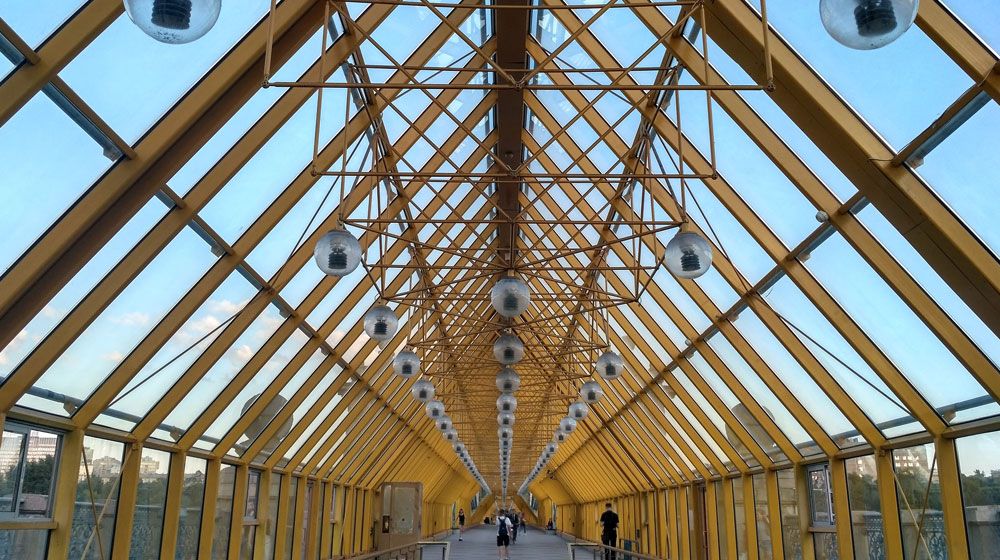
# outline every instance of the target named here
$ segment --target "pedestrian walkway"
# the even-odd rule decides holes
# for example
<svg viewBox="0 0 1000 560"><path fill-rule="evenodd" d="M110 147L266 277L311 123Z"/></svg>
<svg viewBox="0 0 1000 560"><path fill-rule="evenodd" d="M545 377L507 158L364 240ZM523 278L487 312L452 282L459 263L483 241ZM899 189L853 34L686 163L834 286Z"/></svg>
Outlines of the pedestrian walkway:
<svg viewBox="0 0 1000 560"><path fill-rule="evenodd" d="M519 533L517 543L510 546L510 556L512 560L567 560L568 556L566 541L560 537L531 526L526 533ZM450 560L488 560L497 558L496 537L496 525L480 525L465 531L464 540L460 542L457 533L447 538L451 543Z"/></svg>

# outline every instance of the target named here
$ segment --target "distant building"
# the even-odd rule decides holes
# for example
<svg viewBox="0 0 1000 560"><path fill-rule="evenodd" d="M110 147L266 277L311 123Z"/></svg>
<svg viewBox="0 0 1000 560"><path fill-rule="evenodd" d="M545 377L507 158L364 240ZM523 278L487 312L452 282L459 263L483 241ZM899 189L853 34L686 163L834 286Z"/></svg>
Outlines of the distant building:
<svg viewBox="0 0 1000 560"><path fill-rule="evenodd" d="M100 457L93 460L91 467L91 477L108 479L117 477L120 474L122 465L121 461L112 457Z"/></svg>

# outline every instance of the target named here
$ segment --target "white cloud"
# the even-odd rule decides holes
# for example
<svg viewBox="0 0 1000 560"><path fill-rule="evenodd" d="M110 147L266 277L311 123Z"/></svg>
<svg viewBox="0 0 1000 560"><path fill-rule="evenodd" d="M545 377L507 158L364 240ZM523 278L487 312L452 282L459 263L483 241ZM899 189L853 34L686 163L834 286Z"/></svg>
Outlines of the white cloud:
<svg viewBox="0 0 1000 560"><path fill-rule="evenodd" d="M120 363L125 357L125 355L118 351L113 351L102 355L102 359L111 362L116 363Z"/></svg>
<svg viewBox="0 0 1000 560"><path fill-rule="evenodd" d="M0 366L8 365L12 361L12 356L17 354L22 348L29 335L26 330L21 330L1 352L0 350Z"/></svg>
<svg viewBox="0 0 1000 560"><path fill-rule="evenodd" d="M140 312L129 312L117 317L111 318L111 322L125 326L131 327L144 326L150 323L150 317L148 314Z"/></svg>
<svg viewBox="0 0 1000 560"><path fill-rule="evenodd" d="M235 314L244 308L248 301L234 302L227 299L220 300L209 300L208 304L208 308L211 312L223 314L227 317Z"/></svg>

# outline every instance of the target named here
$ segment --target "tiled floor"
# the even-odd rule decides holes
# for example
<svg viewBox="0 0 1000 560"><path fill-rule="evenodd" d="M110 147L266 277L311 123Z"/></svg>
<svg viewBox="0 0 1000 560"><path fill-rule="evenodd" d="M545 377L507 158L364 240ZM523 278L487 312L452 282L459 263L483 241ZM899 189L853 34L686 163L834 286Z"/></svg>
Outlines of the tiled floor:
<svg viewBox="0 0 1000 560"><path fill-rule="evenodd" d="M567 543L561 537L547 533L536 528L529 528L527 532L518 535L517 543L510 546L510 559L515 560L568 560ZM456 534L447 539L452 542L450 560L489 560L498 558L498 553L496 545L496 525L478 527L466 531L463 541L459 542Z"/></svg>

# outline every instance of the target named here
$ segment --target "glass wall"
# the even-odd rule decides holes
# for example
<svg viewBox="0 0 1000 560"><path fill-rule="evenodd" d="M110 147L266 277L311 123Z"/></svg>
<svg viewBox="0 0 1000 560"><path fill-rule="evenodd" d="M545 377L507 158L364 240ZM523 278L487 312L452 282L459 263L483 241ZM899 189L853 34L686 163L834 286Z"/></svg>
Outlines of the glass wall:
<svg viewBox="0 0 1000 560"><path fill-rule="evenodd" d="M275 473L271 473L268 497L268 509L266 518L265 535L265 543L264 556L265 560L273 560L275 552L275 540L280 489L282 479L282 475Z"/></svg>
<svg viewBox="0 0 1000 560"><path fill-rule="evenodd" d="M937 475L935 449L932 443L908 448L893 450L892 454L897 486L897 498L904 552L907 558L915 558L919 560L945 558L947 554L941 503L940 482Z"/></svg>
<svg viewBox="0 0 1000 560"><path fill-rule="evenodd" d="M885 559L885 550L882 515L878 486L876 460L873 454L845 460L851 519L853 545L855 557L873 560Z"/></svg>
<svg viewBox="0 0 1000 560"><path fill-rule="evenodd" d="M288 507L285 522L286 526L285 535L286 533L284 557L289 560L294 560L294 546L295 542L294 535L294 524L295 512L297 508L297 502L299 478L293 476L290 480L288 503Z"/></svg>
<svg viewBox="0 0 1000 560"><path fill-rule="evenodd" d="M197 556L204 499L207 467L207 460L193 457L186 457L184 466L185 472L184 477L176 548L175 555L176 560L186 560Z"/></svg>
<svg viewBox="0 0 1000 560"><path fill-rule="evenodd" d="M141 459L132 531L129 560L158 560L162 534L170 459L170 453L151 449L143 449Z"/></svg>
<svg viewBox="0 0 1000 560"><path fill-rule="evenodd" d="M748 559L748 546L746 528L746 519L744 487L744 482L742 478L734 478L732 481L733 488L735 521L737 548L737 555L740 560Z"/></svg>
<svg viewBox="0 0 1000 560"><path fill-rule="evenodd" d="M9 422L4 428L0 445L0 521L12 521L28 518L51 518L53 488L60 438L57 434ZM36 559L45 557L47 544L48 530L29 530L11 529L0 531L0 558Z"/></svg>
<svg viewBox="0 0 1000 560"><path fill-rule="evenodd" d="M98 560L110 557L114 534L121 470L125 452L123 443L90 437L85 437L79 479L77 488L69 555L71 559Z"/></svg>
<svg viewBox="0 0 1000 560"><path fill-rule="evenodd" d="M960 473L970 557L974 560L992 560L1000 557L1000 433L994 432L957 439L956 444Z"/></svg>
<svg viewBox="0 0 1000 560"><path fill-rule="evenodd" d="M229 539L231 527L233 502L234 498L236 466L223 464L220 471L218 492L216 500L216 504L212 550L212 560L226 560L228 556Z"/></svg>
<svg viewBox="0 0 1000 560"><path fill-rule="evenodd" d="M781 515L783 548L785 560L802 560L802 540L800 518L798 489L794 469L785 469L777 472L779 496L779 504Z"/></svg>
<svg viewBox="0 0 1000 560"><path fill-rule="evenodd" d="M242 521L242 529L240 551L240 560L252 560L254 553L255 537L259 521L258 510L258 506L261 472L257 470L250 470L247 484L246 501Z"/></svg>
<svg viewBox="0 0 1000 560"><path fill-rule="evenodd" d="M809 466L807 470L807 482L809 486L810 524L810 530L813 534L814 553L817 560L834 560L839 558L837 538L834 527L834 518L832 494L829 468L827 464Z"/></svg>
<svg viewBox="0 0 1000 560"><path fill-rule="evenodd" d="M716 502L717 525L719 528L718 540L719 542L720 558L728 558L729 543L728 539L731 529L726 519L726 504L724 488L725 482L721 481L713 482L715 486Z"/></svg>

